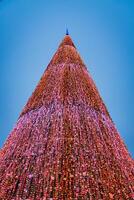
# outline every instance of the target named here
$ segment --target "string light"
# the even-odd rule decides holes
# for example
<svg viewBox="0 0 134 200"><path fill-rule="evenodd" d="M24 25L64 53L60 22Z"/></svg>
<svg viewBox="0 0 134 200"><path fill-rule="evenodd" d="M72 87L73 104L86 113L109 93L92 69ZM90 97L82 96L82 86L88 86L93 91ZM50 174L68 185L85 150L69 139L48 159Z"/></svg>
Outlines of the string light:
<svg viewBox="0 0 134 200"><path fill-rule="evenodd" d="M47 68L34 92L27 103L22 112L15 127L9 136L3 148L0 152L0 200L72 200L102 200L117 200L134 199L133 190L133 162L118 132L115 127L92 79L89 74L74 45L69 35L67 34L58 49Z"/></svg>

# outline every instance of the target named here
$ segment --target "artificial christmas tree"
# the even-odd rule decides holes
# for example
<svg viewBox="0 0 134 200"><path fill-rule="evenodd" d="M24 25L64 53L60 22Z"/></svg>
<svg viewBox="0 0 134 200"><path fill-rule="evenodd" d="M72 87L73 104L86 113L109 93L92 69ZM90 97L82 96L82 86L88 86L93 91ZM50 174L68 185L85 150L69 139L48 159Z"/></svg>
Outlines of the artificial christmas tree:
<svg viewBox="0 0 134 200"><path fill-rule="evenodd" d="M116 129L92 79L88 73L86 68L75 47L68 33L63 40L48 66L35 90L22 111L15 127L9 136L0 153L0 200L51 200L67 200L72 199L77 200L106 200L113 199L118 200L133 199L133 161L128 152L119 134Z"/></svg>

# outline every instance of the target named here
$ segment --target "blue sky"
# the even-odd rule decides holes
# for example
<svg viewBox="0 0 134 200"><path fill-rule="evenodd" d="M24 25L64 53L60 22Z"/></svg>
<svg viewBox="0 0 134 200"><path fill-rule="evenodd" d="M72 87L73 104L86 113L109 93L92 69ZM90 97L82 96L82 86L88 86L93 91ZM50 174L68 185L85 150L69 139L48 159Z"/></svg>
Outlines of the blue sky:
<svg viewBox="0 0 134 200"><path fill-rule="evenodd" d="M38 82L45 69L65 34L66 27L68 27L71 36L75 44L94 80L113 120L131 155L134 156L134 122L133 118L134 114L134 0L128 0L55 0L1 0L0 3L0 95L0 146L1 148L8 135L14 126L21 111Z"/></svg>

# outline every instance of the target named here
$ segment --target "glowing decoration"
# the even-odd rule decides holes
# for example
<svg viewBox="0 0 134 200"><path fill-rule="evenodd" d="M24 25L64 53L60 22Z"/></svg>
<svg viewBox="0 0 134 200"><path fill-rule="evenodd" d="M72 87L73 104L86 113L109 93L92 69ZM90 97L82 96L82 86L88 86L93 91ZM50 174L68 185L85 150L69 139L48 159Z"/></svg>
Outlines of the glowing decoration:
<svg viewBox="0 0 134 200"><path fill-rule="evenodd" d="M133 161L128 152L114 125L104 104L92 79L88 73L86 67L80 57L69 35L67 34L58 49L47 68L35 90L23 110L14 129L9 136L4 146L0 152L0 200L70 200L68 199L77 200L107 200L112 199L117 200L134 199L133 186Z"/></svg>

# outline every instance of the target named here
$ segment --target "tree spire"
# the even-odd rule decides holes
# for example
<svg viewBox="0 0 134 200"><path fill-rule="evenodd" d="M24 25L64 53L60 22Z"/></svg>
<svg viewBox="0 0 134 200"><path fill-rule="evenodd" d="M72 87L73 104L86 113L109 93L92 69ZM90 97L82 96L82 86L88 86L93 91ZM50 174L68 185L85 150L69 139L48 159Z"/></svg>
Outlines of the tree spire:
<svg viewBox="0 0 134 200"><path fill-rule="evenodd" d="M69 32L67 27L66 30L66 35L69 35Z"/></svg>

